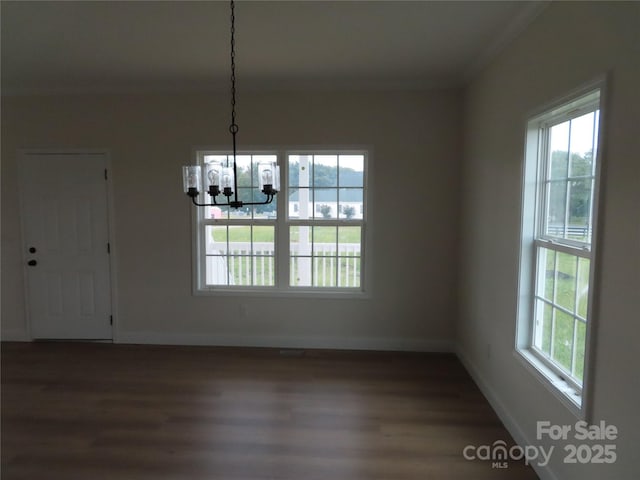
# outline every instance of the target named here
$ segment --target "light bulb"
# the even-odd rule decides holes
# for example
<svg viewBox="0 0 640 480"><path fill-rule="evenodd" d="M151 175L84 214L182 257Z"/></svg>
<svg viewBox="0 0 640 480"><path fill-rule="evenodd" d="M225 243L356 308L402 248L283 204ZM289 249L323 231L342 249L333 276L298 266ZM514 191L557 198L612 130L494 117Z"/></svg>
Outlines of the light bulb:
<svg viewBox="0 0 640 480"><path fill-rule="evenodd" d="M273 183L273 175L271 170L269 169L264 169L262 172L262 179L263 185L268 185L266 184L272 185Z"/></svg>
<svg viewBox="0 0 640 480"><path fill-rule="evenodd" d="M221 187L224 195L228 197L233 194L234 189L235 179L233 169L229 167L222 168L221 181Z"/></svg>
<svg viewBox="0 0 640 480"><path fill-rule="evenodd" d="M209 181L209 185L218 186L220 185L220 172L216 169L213 169L213 168L208 171L207 176Z"/></svg>
<svg viewBox="0 0 640 480"><path fill-rule="evenodd" d="M231 175L227 174L225 174L222 176L222 180L221 185L224 187L222 188L231 187Z"/></svg>

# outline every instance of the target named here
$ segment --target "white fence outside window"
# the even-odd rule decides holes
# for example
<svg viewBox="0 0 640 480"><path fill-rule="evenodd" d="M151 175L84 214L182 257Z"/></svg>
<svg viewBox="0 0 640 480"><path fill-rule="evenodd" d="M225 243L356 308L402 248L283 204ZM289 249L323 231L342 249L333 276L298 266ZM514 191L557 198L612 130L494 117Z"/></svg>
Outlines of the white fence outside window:
<svg viewBox="0 0 640 480"><path fill-rule="evenodd" d="M220 249L216 243L209 242L206 251L206 285L232 285L265 286L273 285L275 274L275 253L271 242L253 242L253 252L251 242L229 242L228 249ZM314 243L312 256L307 246L303 255L298 255L298 244L291 244L290 280L292 285L299 284L293 278L302 279L303 286L308 281L310 286L313 277L313 286L322 287L360 287L360 270L361 246L357 243Z"/></svg>

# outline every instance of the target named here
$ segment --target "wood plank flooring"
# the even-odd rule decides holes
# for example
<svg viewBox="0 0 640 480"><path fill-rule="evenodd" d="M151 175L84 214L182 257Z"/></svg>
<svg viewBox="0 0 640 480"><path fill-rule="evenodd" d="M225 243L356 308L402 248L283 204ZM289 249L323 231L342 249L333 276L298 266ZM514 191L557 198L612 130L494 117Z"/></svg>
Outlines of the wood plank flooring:
<svg viewBox="0 0 640 480"><path fill-rule="evenodd" d="M512 461L506 469L493 469L489 461L466 461L461 453L466 445L490 445L499 439L514 443L459 361L453 355L180 347L140 346L68 343L7 343L2 345L2 404L1 479L128 480L322 480L537 479L533 469Z"/></svg>

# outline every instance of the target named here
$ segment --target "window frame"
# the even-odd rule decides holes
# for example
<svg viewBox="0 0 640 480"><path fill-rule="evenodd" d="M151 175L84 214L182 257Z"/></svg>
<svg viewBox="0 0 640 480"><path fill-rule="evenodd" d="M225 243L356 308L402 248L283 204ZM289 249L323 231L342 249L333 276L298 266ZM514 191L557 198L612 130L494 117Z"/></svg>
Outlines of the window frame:
<svg viewBox="0 0 640 480"><path fill-rule="evenodd" d="M197 296L255 296L290 297L363 299L371 297L372 235L370 225L370 212L372 207L371 178L373 149L369 146L328 147L305 146L301 147L295 146L255 147L249 146L237 151L237 155L276 155L277 162L280 167L281 189L276 197L277 205L277 219L227 219L222 222L212 219L205 219L201 208L195 208L189 203L192 213L192 295ZM288 191L289 187L288 156L292 154L337 155L364 155L365 167L363 183L363 201L365 212L362 219L360 287L351 288L339 287L300 287L290 286L289 257L289 226L303 221L291 221L288 217L289 212ZM224 285L206 285L206 265L205 225L274 225L274 286ZM204 155L227 155L231 153L228 147L216 147L207 146L192 148L192 157L196 159L197 164L202 165ZM345 219L322 220L322 226L345 225ZM347 226L353 226L351 220Z"/></svg>
<svg viewBox="0 0 640 480"><path fill-rule="evenodd" d="M601 242L600 221L600 205L602 201L600 187L602 173L606 95L606 77L601 77L547 105L530 115L526 124L522 193L520 254L517 321L515 353L524 366L554 394L578 418L586 419L590 416L591 381L595 359L595 333L597 326L596 306L597 302L599 261L598 246ZM588 297L587 301L584 368L581 385L535 347L535 305L538 294L538 253L541 248L574 256L579 264L579 258L589 258ZM551 182L546 172L551 164L548 142L550 127L599 109L598 130L593 142L597 146L594 158L592 202L591 207L591 233L590 244L566 238L561 239L546 234L547 210L547 184ZM572 317L575 323L578 319L578 306L576 303ZM576 328L574 324L572 356L576 347ZM598 99L589 98L598 92ZM571 177L568 171L566 182ZM556 262L555 273L559 271ZM553 303L557 305L555 297Z"/></svg>

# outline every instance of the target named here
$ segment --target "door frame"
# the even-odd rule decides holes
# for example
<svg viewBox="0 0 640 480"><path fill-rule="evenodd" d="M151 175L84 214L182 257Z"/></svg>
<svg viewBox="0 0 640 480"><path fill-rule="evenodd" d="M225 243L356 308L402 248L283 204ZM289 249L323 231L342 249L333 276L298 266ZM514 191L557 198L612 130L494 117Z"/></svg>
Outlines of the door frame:
<svg viewBox="0 0 640 480"><path fill-rule="evenodd" d="M106 186L107 225L108 241L110 246L109 263L110 306L113 319L111 332L112 336L111 340L104 340L98 341L117 343L119 335L118 321L117 280L117 251L115 239L115 210L113 188L113 171L110 153L108 149L82 148L61 148L22 148L17 150L18 170L18 182L22 255L23 265L22 275L24 296L25 324L28 341L34 341L31 325L31 318L28 283L26 237L26 231L22 191L22 183L25 176L24 167L26 157L30 155L69 155L98 154L104 156L107 171Z"/></svg>

